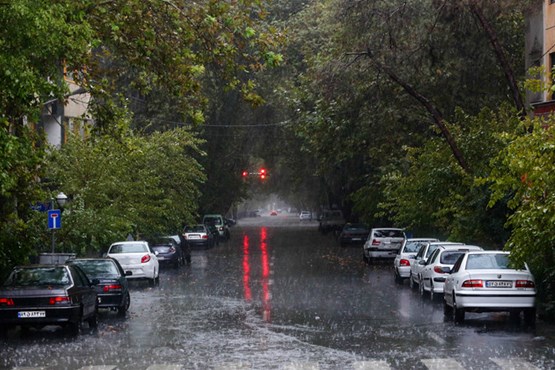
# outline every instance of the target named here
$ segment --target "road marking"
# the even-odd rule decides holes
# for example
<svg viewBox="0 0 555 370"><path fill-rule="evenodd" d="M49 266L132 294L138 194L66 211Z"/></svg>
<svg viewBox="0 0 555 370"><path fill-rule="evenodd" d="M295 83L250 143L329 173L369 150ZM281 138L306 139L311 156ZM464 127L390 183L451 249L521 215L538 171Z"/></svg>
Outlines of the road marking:
<svg viewBox="0 0 555 370"><path fill-rule="evenodd" d="M289 370L319 370L319 364L314 362L293 362L289 364L282 367L280 367L280 369Z"/></svg>
<svg viewBox="0 0 555 370"><path fill-rule="evenodd" d="M354 362L353 365L353 369L356 370L390 370L391 368L387 362L385 361L377 360L373 360L371 361L362 361Z"/></svg>
<svg viewBox="0 0 555 370"><path fill-rule="evenodd" d="M514 358L503 359L499 358L490 358L491 361L495 362L498 366L504 370L539 370L541 369L532 364L527 361Z"/></svg>
<svg viewBox="0 0 555 370"><path fill-rule="evenodd" d="M182 366L181 365L173 364L153 364L155 365L151 365L146 369L149 370L181 370L182 368Z"/></svg>
<svg viewBox="0 0 555 370"><path fill-rule="evenodd" d="M446 343L446 341L442 338L440 337L436 334L432 332L428 332L427 335L441 345L445 345Z"/></svg>
<svg viewBox="0 0 555 370"><path fill-rule="evenodd" d="M446 359L426 359L420 361L430 370L465 370L457 361L453 359L448 358Z"/></svg>

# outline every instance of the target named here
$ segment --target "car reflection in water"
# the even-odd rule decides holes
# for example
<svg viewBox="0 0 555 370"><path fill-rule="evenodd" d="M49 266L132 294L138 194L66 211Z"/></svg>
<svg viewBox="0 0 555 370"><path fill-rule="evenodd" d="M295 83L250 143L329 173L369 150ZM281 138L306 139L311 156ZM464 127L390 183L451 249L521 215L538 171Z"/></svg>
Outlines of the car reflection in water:
<svg viewBox="0 0 555 370"><path fill-rule="evenodd" d="M268 247L266 242L267 238L267 229L262 226L260 233L261 270L261 285L262 317L264 321L269 322L271 321L271 303L270 280L270 269L268 251ZM243 283L244 297L247 302L252 302L251 275L250 244L248 235L244 235L243 240Z"/></svg>

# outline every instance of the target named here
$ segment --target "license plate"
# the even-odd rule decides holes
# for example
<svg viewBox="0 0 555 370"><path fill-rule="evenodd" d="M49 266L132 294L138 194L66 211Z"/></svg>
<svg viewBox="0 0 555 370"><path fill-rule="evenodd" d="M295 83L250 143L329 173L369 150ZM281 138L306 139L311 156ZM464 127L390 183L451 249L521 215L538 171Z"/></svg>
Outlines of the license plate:
<svg viewBox="0 0 555 370"><path fill-rule="evenodd" d="M187 238L190 239L200 239L200 236L196 235L191 235Z"/></svg>
<svg viewBox="0 0 555 370"><path fill-rule="evenodd" d="M46 317L46 312L44 311L21 311L19 312L18 313L18 318L39 318Z"/></svg>
<svg viewBox="0 0 555 370"><path fill-rule="evenodd" d="M491 288L512 288L512 282L510 281L486 281L486 287Z"/></svg>

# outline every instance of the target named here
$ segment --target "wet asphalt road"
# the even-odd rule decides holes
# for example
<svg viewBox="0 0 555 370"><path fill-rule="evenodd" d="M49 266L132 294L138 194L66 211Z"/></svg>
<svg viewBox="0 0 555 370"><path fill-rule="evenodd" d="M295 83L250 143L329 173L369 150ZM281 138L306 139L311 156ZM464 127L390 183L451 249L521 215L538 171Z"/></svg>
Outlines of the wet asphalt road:
<svg viewBox="0 0 555 370"><path fill-rule="evenodd" d="M151 287L146 283L132 281L132 305L126 318L119 318L113 312L101 311L98 330L85 329L78 338L70 338L55 326L24 334L14 329L0 342L0 368L85 369L91 370L132 369L444 369L555 369L555 327L541 322L533 329L511 322L506 314L468 314L465 325L456 325L444 319L441 300L432 302L409 289L407 282L398 286L394 281L390 262L369 266L362 262L360 247L341 248L331 236L318 233L316 223L300 223L295 216L280 215L241 220L233 229L230 241L212 249L193 251L192 265L179 270L169 269L162 270L159 286Z"/></svg>

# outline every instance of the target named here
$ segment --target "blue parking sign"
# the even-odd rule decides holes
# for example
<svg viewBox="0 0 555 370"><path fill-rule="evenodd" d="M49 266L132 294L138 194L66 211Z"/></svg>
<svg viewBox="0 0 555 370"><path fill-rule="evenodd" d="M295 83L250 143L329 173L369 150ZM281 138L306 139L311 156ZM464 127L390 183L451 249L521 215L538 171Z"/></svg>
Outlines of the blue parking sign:
<svg viewBox="0 0 555 370"><path fill-rule="evenodd" d="M60 229L62 220L61 215L61 210L57 209L53 209L55 210L49 210L48 213L48 228L51 229Z"/></svg>

